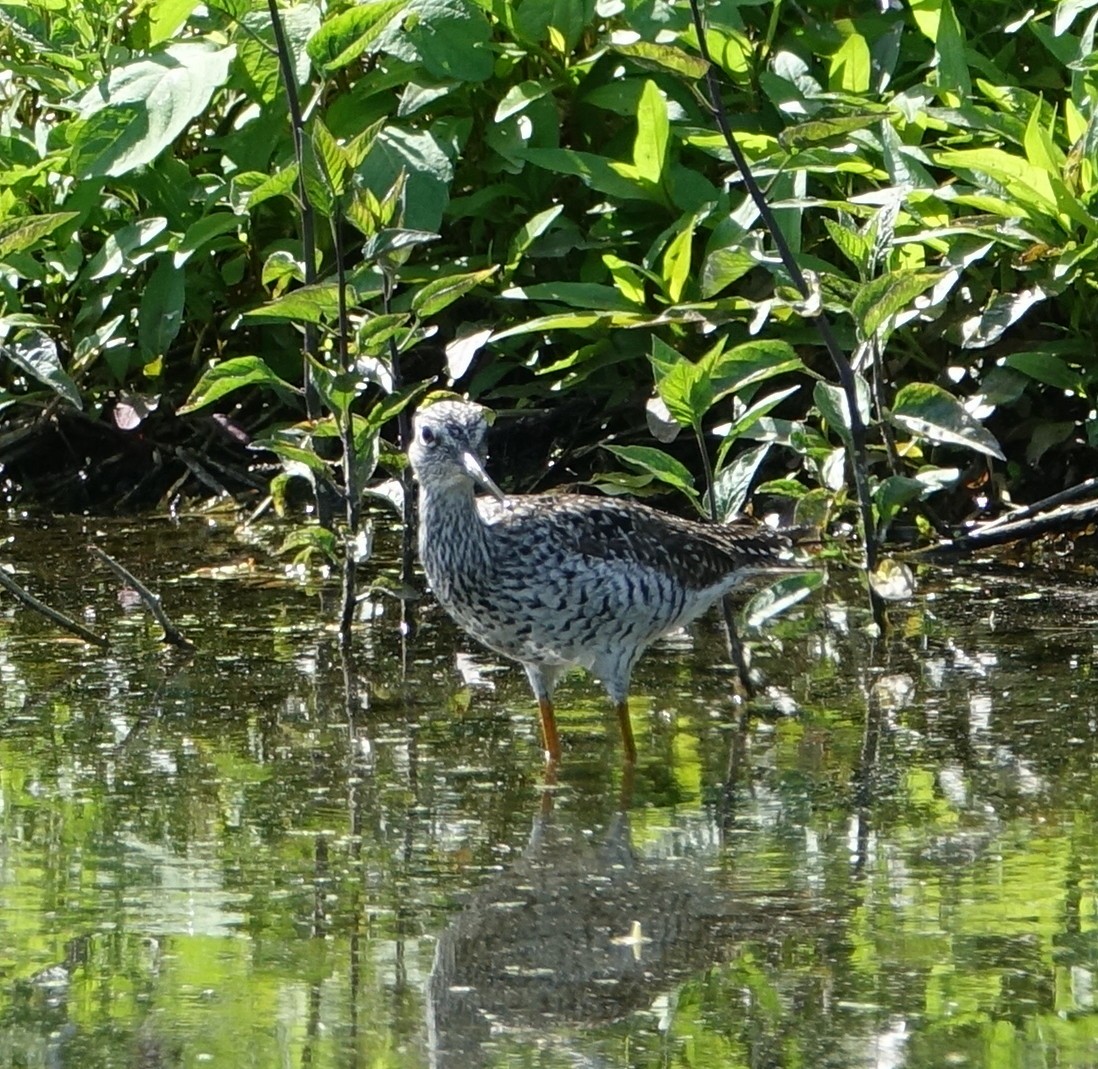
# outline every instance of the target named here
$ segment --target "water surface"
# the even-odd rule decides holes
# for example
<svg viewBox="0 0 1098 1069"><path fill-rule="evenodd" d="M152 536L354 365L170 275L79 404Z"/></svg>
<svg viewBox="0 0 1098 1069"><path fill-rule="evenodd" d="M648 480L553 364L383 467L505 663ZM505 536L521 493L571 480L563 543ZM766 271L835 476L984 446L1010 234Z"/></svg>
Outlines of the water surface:
<svg viewBox="0 0 1098 1069"><path fill-rule="evenodd" d="M558 704L567 757L551 782L539 761L536 713L521 670L497 662L456 631L429 598L411 607L415 639L403 638L398 602L381 595L365 604L353 649L340 651L336 585L290 579L268 551L283 531L241 532L230 519L123 523L0 518L0 557L32 591L111 638L105 653L71 639L0 592L0 1067L198 1066L475 1067L1090 1066L1098 1060L1095 601L1088 569L977 564L921 568L919 597L893 611L889 637L870 637L856 591L840 579L749 640L772 693L749 711L735 704L716 619L651 651L635 673L632 709L641 762L632 778L622 768L615 721L599 688L580 676L562 686ZM93 540L150 581L197 648L191 657L161 646L159 630L83 550ZM384 558L363 579L396 585Z"/></svg>

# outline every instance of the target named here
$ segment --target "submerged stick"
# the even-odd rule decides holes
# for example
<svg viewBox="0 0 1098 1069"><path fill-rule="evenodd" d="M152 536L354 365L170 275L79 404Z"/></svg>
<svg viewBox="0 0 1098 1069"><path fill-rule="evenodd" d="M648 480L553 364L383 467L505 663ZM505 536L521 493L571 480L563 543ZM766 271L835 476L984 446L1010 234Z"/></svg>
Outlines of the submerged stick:
<svg viewBox="0 0 1098 1069"><path fill-rule="evenodd" d="M26 606L44 616L59 626L91 644L104 649L109 647L109 640L91 631L81 624L47 605L22 588L1 565L0 567L0 585Z"/></svg>
<svg viewBox="0 0 1098 1069"><path fill-rule="evenodd" d="M194 648L194 644L177 628L167 615L162 606L160 598L124 567L95 545L89 545L87 550L105 564L137 593L141 600L164 630L163 641L189 650Z"/></svg>

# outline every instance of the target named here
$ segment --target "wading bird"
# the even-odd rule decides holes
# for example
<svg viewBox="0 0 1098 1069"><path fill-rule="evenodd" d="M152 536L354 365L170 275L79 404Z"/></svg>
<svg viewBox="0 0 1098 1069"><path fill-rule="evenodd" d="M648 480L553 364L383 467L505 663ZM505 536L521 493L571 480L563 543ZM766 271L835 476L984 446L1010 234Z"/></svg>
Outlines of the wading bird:
<svg viewBox="0 0 1098 1069"><path fill-rule="evenodd" d="M603 684L618 714L626 760L635 763L636 749L626 704L631 671L642 653L656 639L688 623L748 577L795 567L787 538L775 531L757 526L708 524L674 517L638 503L609 498L561 494L504 495L485 471L486 410L472 402L440 401L418 410L408 454L419 486L419 552L430 586L442 606L472 637L499 654L522 663L538 702L545 753L550 762L559 760L561 749L551 697L561 672L574 665L590 670ZM478 484L492 496L474 495Z"/></svg>

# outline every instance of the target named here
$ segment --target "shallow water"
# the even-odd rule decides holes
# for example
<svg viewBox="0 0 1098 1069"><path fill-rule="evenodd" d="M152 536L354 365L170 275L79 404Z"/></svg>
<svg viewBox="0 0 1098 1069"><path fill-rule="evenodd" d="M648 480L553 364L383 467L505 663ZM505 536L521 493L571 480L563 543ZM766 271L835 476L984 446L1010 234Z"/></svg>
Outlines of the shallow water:
<svg viewBox="0 0 1098 1069"><path fill-rule="evenodd" d="M713 618L649 653L633 679L633 722L641 757L634 778L624 774L614 719L596 685L579 678L564 685L558 703L567 756L553 783L542 772L534 707L521 672L476 649L427 598L412 607L416 638L402 639L399 603L383 595L368 605L349 656L337 644L335 588L289 581L267 551L282 531L241 536L229 520L116 524L0 518L0 558L32 592L111 637L107 653L68 638L0 592L0 1067L209 1066L487 1067L1090 1066L1098 1059L1095 594L1089 569L966 565L921 568L919 597L893 611L890 637L872 641L856 591L838 579L749 640L772 693L747 713L733 704L720 631ZM159 630L83 552L93 540L152 583L197 650L189 657L161 646ZM396 585L384 562L363 578Z"/></svg>

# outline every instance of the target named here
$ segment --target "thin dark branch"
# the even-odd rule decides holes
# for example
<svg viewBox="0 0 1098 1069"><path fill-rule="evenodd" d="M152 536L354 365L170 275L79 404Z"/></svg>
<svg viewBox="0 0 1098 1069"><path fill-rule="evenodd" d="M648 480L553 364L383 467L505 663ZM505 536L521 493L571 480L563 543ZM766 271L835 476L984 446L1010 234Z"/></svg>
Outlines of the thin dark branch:
<svg viewBox="0 0 1098 1069"><path fill-rule="evenodd" d="M164 631L163 641L189 650L194 648L192 644L172 622L162 607L160 598L124 567L95 545L88 545L88 551L109 567L114 573L134 590Z"/></svg>
<svg viewBox="0 0 1098 1069"><path fill-rule="evenodd" d="M0 585L27 607L47 618L59 626L91 644L104 649L109 647L109 641L39 600L22 588L0 564Z"/></svg>
<svg viewBox="0 0 1098 1069"><path fill-rule="evenodd" d="M1092 494L1098 494L1098 478L1090 478L1048 497L998 517L982 525L980 530L985 531L1007 524L1017 522L1029 518Z"/></svg>
<svg viewBox="0 0 1098 1069"><path fill-rule="evenodd" d="M298 171L297 182L305 284L314 284L317 279L316 263L315 210L307 190L305 148L305 122L298 94L296 76L293 58L279 13L277 0L268 0L268 8L290 115L292 139ZM303 361L302 377L307 416L311 420L319 420L321 413L320 399L313 377L310 361L319 357L318 332L315 324L306 322L304 326ZM318 483L316 497L318 521L327 529L331 526L330 505Z"/></svg>
<svg viewBox="0 0 1098 1069"><path fill-rule="evenodd" d="M701 56L708 66L706 80L709 107L747 189L772 237L784 267L799 292L806 300L810 295L810 287L732 131L722 99L716 65L711 61L699 0L689 0ZM875 571L877 562L877 546L872 517L872 505L868 481L866 454L866 430L858 405L855 373L840 345L827 318L822 313L811 318L833 363L848 406L851 461L860 509L867 571ZM877 601L870 589L875 617L879 617Z"/></svg>
<svg viewBox="0 0 1098 1069"><path fill-rule="evenodd" d="M975 550L1022 540L1031 540L1041 535L1053 532L1067 532L1086 526L1098 520L1098 499L1078 504L1064 504L1052 511L1022 519L1011 518L1010 522L995 521L943 542L934 550Z"/></svg>

